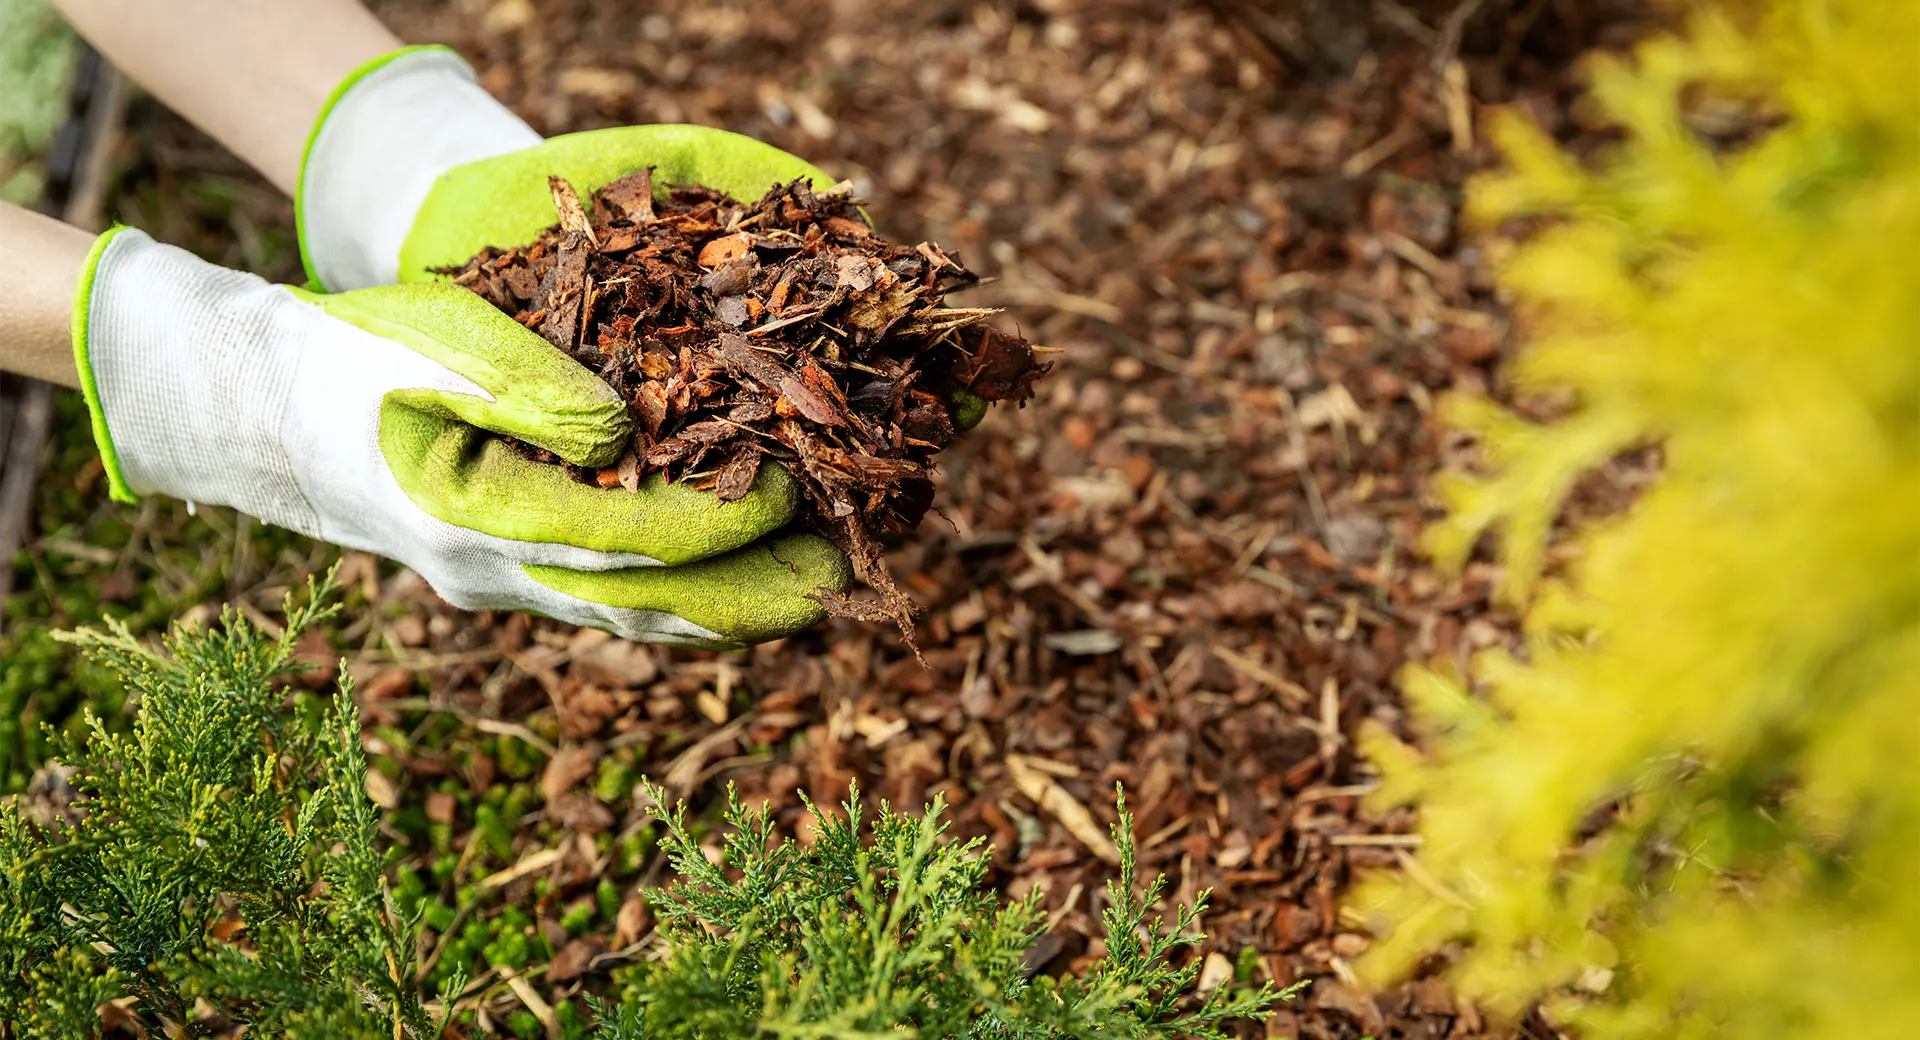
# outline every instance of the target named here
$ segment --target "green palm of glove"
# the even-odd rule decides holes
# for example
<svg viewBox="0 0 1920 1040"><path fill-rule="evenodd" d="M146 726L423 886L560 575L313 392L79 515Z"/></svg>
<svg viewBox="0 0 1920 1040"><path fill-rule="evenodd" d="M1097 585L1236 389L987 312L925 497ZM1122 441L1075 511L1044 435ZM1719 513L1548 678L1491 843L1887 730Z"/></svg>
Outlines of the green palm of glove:
<svg viewBox="0 0 1920 1040"><path fill-rule="evenodd" d="M320 295L295 291L297 298L387 344L336 378L377 410L377 446L393 484L341 489L350 506L346 541L370 545L415 567L451 602L464 607L525 609L641 639L707 646L743 645L787 635L820 621L825 611L810 596L820 588L845 591L851 576L846 558L827 541L809 534L775 534L794 517L800 495L793 479L779 467L764 466L750 495L736 503L653 476L635 492L580 484L558 466L534 461L493 434L511 437L587 467L608 465L626 449L632 432L627 407L604 382L473 293L450 285L410 284ZM319 466L320 471L350 473L354 466Z"/></svg>
<svg viewBox="0 0 1920 1040"><path fill-rule="evenodd" d="M819 190L833 186L833 179L802 159L751 138L724 130L690 125L650 125L586 131L555 137L531 148L455 167L438 177L400 250L400 281L432 280L431 269L460 265L487 246L507 248L528 244L556 221L548 178L557 175L569 181L582 198L627 174L653 167L657 191L698 183L747 201L755 200L776 184L806 178Z"/></svg>

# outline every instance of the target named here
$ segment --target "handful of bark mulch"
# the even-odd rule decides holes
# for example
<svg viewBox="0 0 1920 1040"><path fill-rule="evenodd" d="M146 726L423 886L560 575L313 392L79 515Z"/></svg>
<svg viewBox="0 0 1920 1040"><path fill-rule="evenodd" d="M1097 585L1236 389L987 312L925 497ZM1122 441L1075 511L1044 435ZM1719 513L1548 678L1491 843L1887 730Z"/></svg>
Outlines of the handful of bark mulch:
<svg viewBox="0 0 1920 1040"><path fill-rule="evenodd" d="M531 445L517 445L532 458L568 466L577 480L633 490L655 470L733 501L747 495L763 463L784 464L805 490L815 527L847 550L859 577L881 595L877 606L823 590L816 596L830 612L857 619L895 621L912 646L914 606L892 581L876 539L913 529L932 502L932 457L954 440L962 411L995 401L1024 402L1051 363L1038 363L1032 345L983 323L993 310L947 308L944 295L979 279L933 244L899 245L874 236L845 185L820 193L801 181L775 187L755 203L742 203L707 187L683 187L656 201L650 169L612 182L594 196L589 210L564 178L549 179L559 222L526 247L487 250L448 274L594 371L632 404L635 442L614 467L597 471L575 467Z"/></svg>

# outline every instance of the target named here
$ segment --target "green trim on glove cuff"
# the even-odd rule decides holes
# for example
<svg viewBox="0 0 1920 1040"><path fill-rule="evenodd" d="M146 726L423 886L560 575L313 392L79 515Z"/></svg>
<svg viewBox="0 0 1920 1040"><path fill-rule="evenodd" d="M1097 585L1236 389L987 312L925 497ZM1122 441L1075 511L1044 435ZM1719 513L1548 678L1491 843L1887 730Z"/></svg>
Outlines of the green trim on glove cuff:
<svg viewBox="0 0 1920 1040"><path fill-rule="evenodd" d="M631 421L627 404L602 380L471 291L444 283L372 287L332 296L289 290L333 317L400 344L473 381L492 398L426 389L395 390L387 400L519 438L583 466L605 466L617 460L630 442Z"/></svg>
<svg viewBox="0 0 1920 1040"><path fill-rule="evenodd" d="M441 45L417 45L404 47L372 59L355 69L336 86L324 102L305 141L298 170L294 196L297 234L302 264L310 286L323 292L328 289L320 280L309 251L305 203L306 169L313 149L323 127L339 102L354 87L375 71L401 58L417 53L438 51L459 57L452 48Z"/></svg>
<svg viewBox="0 0 1920 1040"><path fill-rule="evenodd" d="M528 576L551 589L585 600L617 607L669 612L733 640L735 645L757 643L790 635L818 623L827 613L810 595L823 588L844 594L853 575L846 557L824 539L812 534L789 534L687 566L588 572L546 566L522 565Z"/></svg>
<svg viewBox="0 0 1920 1040"><path fill-rule="evenodd" d="M656 473L631 492L620 486L601 488L576 482L559 466L530 460L506 443L471 426L417 410L390 395L380 411L379 444L390 469L403 491L423 511L449 524L491 535L529 542L568 544L591 550L636 553L669 565L685 564L738 548L787 525L797 509L800 491L790 475L776 465L764 464L748 497L732 504L684 484L670 484Z"/></svg>
<svg viewBox="0 0 1920 1040"><path fill-rule="evenodd" d="M92 296L98 265L109 243L127 227L115 226L97 237L85 259L75 291L71 323L71 334L82 393L88 407L94 440L100 452L111 498L116 501L130 504L139 501L127 483L107 425L89 353L89 328Z"/></svg>
<svg viewBox="0 0 1920 1040"><path fill-rule="evenodd" d="M461 265L488 245L506 248L528 244L556 221L548 177L565 177L583 198L620 177L653 166L657 192L676 185L703 184L744 200L757 199L775 184L805 177L821 190L833 186L833 179L802 159L744 135L702 126L668 124L601 129L559 136L529 149L456 167L441 175L423 204L399 255L399 281L431 281L431 268Z"/></svg>

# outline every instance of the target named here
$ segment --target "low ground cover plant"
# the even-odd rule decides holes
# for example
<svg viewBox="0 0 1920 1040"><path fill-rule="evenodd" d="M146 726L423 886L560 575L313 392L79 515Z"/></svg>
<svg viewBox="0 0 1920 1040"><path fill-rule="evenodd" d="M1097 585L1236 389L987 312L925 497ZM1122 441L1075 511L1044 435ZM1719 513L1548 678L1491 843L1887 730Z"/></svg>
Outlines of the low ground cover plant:
<svg viewBox="0 0 1920 1040"><path fill-rule="evenodd" d="M271 637L233 611L207 629L176 626L156 652L121 630L70 636L124 675L138 714L127 732L110 732L95 719L84 736L56 738L73 797L49 810L15 801L0 807L0 1037L82 1037L102 1034L102 1007L152 1035L382 1038L463 1035L474 1028L474 992L463 969L429 987L420 932L426 902L391 890L378 810L365 791L367 771L350 679L329 697L290 692L283 683L302 631L332 613L330 583L318 582ZM1034 976L1023 959L1045 930L1037 895L1010 903L985 886L988 860L980 843L946 840L938 801L916 818L885 808L868 824L856 794L839 814L822 811L810 845L775 836L770 814L728 798L723 861L709 861L685 807L651 787L676 881L647 894L661 920L662 957L618 971L608 993L548 1010L561 1035L611 1038L841 1036L1025 1038L1223 1036L1226 1022L1264 1018L1280 994L1269 985L1191 992L1200 965L1180 952L1193 943L1204 899L1159 920L1160 880L1137 891L1132 830L1123 802L1113 838L1123 854L1120 876L1109 885L1104 957L1082 976ZM508 1028L535 1034L547 1025L530 1016Z"/></svg>

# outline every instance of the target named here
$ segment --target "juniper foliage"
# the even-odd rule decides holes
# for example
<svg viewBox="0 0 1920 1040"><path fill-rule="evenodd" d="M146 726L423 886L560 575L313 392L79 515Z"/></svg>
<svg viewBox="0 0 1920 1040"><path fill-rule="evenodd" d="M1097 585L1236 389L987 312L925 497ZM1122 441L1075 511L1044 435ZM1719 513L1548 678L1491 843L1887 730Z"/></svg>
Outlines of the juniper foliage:
<svg viewBox="0 0 1920 1040"><path fill-rule="evenodd" d="M1122 858L1120 877L1107 885L1106 957L1084 977L1031 976L1023 959L1045 929L1037 894L1007 904L982 887L988 864L981 841L942 842L944 804L939 798L916 820L882 805L865 840L857 788L837 815L805 802L819 825L812 845L776 837L767 809L748 809L730 789L724 818L731 827L720 864L711 863L687 827L683 806L660 810L665 847L681 880L654 900L673 953L668 960L632 971L613 1040L897 1036L902 1026L919 1036L1039 1040L1046 1038L1224 1038L1223 1023L1238 1018L1264 1020L1280 994L1270 984L1247 990L1214 989L1187 1011L1181 1006L1199 971L1198 959L1176 968L1169 956L1202 938L1191 931L1204 909L1206 892L1166 925L1151 914L1166 879L1158 878L1139 895L1132 818L1121 799L1113 836ZM648 783L646 792L656 805L668 805L664 792Z"/></svg>
<svg viewBox="0 0 1920 1040"><path fill-rule="evenodd" d="M275 677L288 671L299 634L331 613L331 580L310 584L306 606L289 605L282 634L270 638L230 609L210 631L176 627L156 653L118 626L66 636L122 673L141 704L130 732L113 733L88 716L86 739L55 738L56 756L72 768L76 811L44 828L27 821L17 803L0 809L0 932L9 936L0 984L0 1019L23 1036L83 1036L98 1028L98 1004L123 993L134 998L136 1014L154 1027L205 1028L195 1001L269 1035L346 1038L428 1033L434 1027L403 968L412 964L414 923L400 917L385 892L374 811L362 789L365 768L348 681L331 701L289 712ZM213 941L222 923L245 925L240 942Z"/></svg>
<svg viewBox="0 0 1920 1040"><path fill-rule="evenodd" d="M118 627L66 636L123 673L139 708L129 732L114 733L90 717L83 737L55 742L78 796L58 818L37 818L17 801L0 805L0 1038L98 1036L101 1004L126 997L148 1035L223 1035L243 1025L250 1035L327 1040L431 1038L474 1019L462 973L447 979L433 1001L420 990L420 921L388 893L377 811L363 789L367 770L349 680L330 699L290 694L275 680L291 670L300 634L333 613L331 575L287 607L285 629L270 636L230 609L209 629L176 627L155 652ZM1222 988L1188 1001L1198 964L1174 967L1168 957L1192 942L1202 905L1181 909L1169 926L1151 916L1162 882L1136 895L1131 817L1123 809L1114 836L1125 857L1106 917L1109 957L1083 978L1030 978L1023 959L1044 929L1035 899L1005 903L983 885L987 861L979 842L944 841L939 802L915 819L886 808L864 829L856 793L841 818L819 811L820 836L809 848L774 838L771 817L728 794L727 870L708 863L689 830L684 805L660 811L679 883L648 896L660 909L667 959L625 974L618 1006L596 1005L597 1035L612 1040L769 1037L1075 1038L1223 1037L1222 1024L1235 1017L1266 1018L1275 991Z"/></svg>

